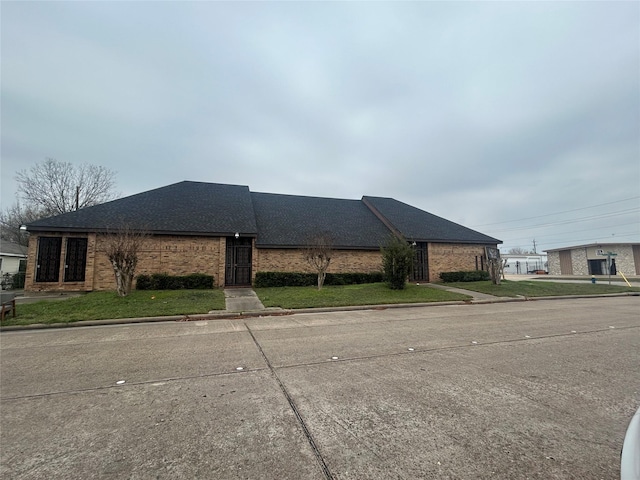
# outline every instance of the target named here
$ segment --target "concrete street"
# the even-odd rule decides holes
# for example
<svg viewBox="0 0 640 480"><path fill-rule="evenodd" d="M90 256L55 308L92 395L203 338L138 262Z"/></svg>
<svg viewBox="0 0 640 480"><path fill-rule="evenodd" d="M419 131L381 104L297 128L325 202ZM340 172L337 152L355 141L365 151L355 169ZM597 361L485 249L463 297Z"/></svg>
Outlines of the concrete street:
<svg viewBox="0 0 640 480"><path fill-rule="evenodd" d="M415 479L618 479L621 443L628 423L640 403L640 297L610 297L301 314L253 318L1 332L0 339L0 477L7 479L157 479Z"/></svg>

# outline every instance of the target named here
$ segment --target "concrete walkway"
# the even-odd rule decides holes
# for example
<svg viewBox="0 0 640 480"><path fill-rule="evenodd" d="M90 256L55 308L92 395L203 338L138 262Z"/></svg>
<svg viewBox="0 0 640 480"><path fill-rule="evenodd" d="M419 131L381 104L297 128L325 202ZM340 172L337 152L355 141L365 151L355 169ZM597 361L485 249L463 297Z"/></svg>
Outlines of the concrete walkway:
<svg viewBox="0 0 640 480"><path fill-rule="evenodd" d="M265 310L264 306L259 299L253 289L249 288L230 288L224 290L226 309L229 312L253 312Z"/></svg>
<svg viewBox="0 0 640 480"><path fill-rule="evenodd" d="M431 283L424 286L431 288L439 289L461 294L467 295L472 297L472 301L488 301L505 298L503 297L499 297L487 294L459 288L438 284Z"/></svg>

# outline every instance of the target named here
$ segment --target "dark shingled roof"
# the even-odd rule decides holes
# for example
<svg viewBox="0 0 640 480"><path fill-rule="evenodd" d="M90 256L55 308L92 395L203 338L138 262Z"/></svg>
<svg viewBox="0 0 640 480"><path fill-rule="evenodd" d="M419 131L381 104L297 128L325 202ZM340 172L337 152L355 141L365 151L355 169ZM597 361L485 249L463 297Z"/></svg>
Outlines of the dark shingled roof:
<svg viewBox="0 0 640 480"><path fill-rule="evenodd" d="M28 231L98 231L113 230L129 224L154 233L218 235L232 235L236 232L254 237L257 233L254 211L248 186L242 186L184 181L178 183L76 211L36 221L28 225Z"/></svg>
<svg viewBox="0 0 640 480"><path fill-rule="evenodd" d="M377 249L386 243L391 231L401 234L409 241L496 244L500 241L391 198L370 197L354 200L250 192L247 186L184 181L178 183L76 211L36 221L28 225L28 230L33 232L68 231L86 232L115 230L124 226L131 226L158 234L230 236L237 232L243 236L256 237L257 247L299 247L305 245L317 234L330 234L335 248Z"/></svg>
<svg viewBox="0 0 640 480"><path fill-rule="evenodd" d="M256 243L257 247L295 247L304 245L311 241L313 236L319 234L330 234L335 248L365 248L378 249L385 244L390 233L381 221L359 200L352 200L298 196L251 192L257 221L258 235Z"/></svg>
<svg viewBox="0 0 640 480"><path fill-rule="evenodd" d="M392 198L374 197L364 196L363 201L385 218L390 227L401 233L407 240L421 242L443 242L485 244L493 244L502 243L501 241L427 212L401 202Z"/></svg>

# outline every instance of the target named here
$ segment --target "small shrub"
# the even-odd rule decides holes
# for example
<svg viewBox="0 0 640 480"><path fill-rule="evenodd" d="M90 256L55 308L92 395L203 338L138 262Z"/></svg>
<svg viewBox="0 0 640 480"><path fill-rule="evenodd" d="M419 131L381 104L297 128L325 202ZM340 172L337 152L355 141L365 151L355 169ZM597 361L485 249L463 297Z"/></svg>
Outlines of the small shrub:
<svg viewBox="0 0 640 480"><path fill-rule="evenodd" d="M384 276L390 289L400 290L405 288L409 273L412 269L415 254L414 250L406 241L395 236L391 236L388 240L386 245L381 248Z"/></svg>
<svg viewBox="0 0 640 480"><path fill-rule="evenodd" d="M136 290L168 290L191 289L212 289L214 286L214 277L210 275L196 273L184 276L174 276L163 273L162 274L140 275L137 277Z"/></svg>
<svg viewBox="0 0 640 480"><path fill-rule="evenodd" d="M490 280L490 276L489 272L482 270L477 270L473 271L466 271L446 272L442 272L439 277L445 282L470 282L479 281Z"/></svg>
<svg viewBox="0 0 640 480"><path fill-rule="evenodd" d="M23 289L25 284L25 276L26 276L25 272L18 272L13 275L12 282L12 288L15 289Z"/></svg>

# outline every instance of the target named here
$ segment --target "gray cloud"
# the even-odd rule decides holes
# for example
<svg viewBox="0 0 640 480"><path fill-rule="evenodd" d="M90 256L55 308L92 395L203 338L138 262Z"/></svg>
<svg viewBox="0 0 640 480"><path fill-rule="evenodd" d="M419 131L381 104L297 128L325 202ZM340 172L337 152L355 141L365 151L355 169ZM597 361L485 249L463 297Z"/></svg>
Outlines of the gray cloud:
<svg viewBox="0 0 640 480"><path fill-rule="evenodd" d="M536 222L502 222L629 199L584 212L609 212L638 207L640 176L640 5L634 2L406 2L336 3L126 2L14 2L2 4L2 204L11 204L15 194L14 173L49 156L77 163L88 161L118 170L121 193L130 194L186 179L249 185L255 191L357 198L364 194L390 196L505 240L505 247L528 246L536 235L547 248L617 236L621 240L640 241L640 212L551 227L523 228ZM577 216L569 212L556 218L568 221Z"/></svg>

